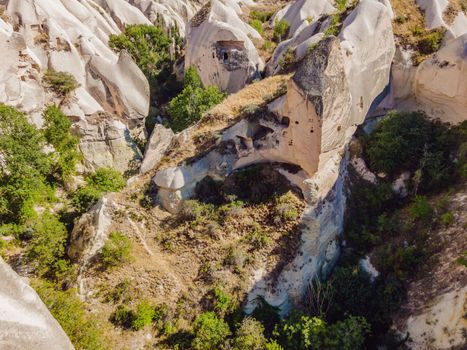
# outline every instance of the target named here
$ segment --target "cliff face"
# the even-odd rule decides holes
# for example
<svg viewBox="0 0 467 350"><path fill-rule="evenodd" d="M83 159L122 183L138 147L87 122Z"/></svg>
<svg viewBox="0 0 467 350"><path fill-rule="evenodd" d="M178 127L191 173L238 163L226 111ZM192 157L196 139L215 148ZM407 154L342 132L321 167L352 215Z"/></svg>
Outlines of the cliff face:
<svg viewBox="0 0 467 350"><path fill-rule="evenodd" d="M53 350L70 350L74 349L70 341L58 323L52 316L34 290L30 287L0 258L0 274L1 278L0 291L0 347L3 349L22 349Z"/></svg>

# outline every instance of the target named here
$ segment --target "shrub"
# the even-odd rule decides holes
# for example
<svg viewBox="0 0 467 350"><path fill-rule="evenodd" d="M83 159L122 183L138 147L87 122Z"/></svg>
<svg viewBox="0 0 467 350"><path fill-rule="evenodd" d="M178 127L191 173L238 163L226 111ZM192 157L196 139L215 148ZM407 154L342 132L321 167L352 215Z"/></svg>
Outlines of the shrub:
<svg viewBox="0 0 467 350"><path fill-rule="evenodd" d="M243 320L241 324L236 333L236 335L233 341L233 349L238 350L264 350L266 346L267 341L264 335L264 326L258 321L253 318L248 317Z"/></svg>
<svg viewBox="0 0 467 350"><path fill-rule="evenodd" d="M66 291L56 290L51 283L37 280L33 280L32 285L39 295L44 303L49 309L54 318L58 321L63 329L66 333L77 350L102 350L109 349L108 341L105 337L105 332L98 321L95 316L87 312L85 306L76 295L76 291L72 289Z"/></svg>
<svg viewBox="0 0 467 350"><path fill-rule="evenodd" d="M110 318L110 321L117 326L123 327L128 329L131 328L132 322L134 315L131 309L127 306L123 304L120 304L113 313Z"/></svg>
<svg viewBox="0 0 467 350"><path fill-rule="evenodd" d="M418 41L418 49L421 54L428 55L435 52L439 50L443 38L446 31L444 28L436 28L423 35Z"/></svg>
<svg viewBox="0 0 467 350"><path fill-rule="evenodd" d="M78 213L82 213L88 210L100 199L102 195L108 192L115 192L124 188L126 183L122 175L116 170L109 168L100 168L95 173L90 175L86 180L86 185L79 188L73 195L72 201Z"/></svg>
<svg viewBox="0 0 467 350"><path fill-rule="evenodd" d="M215 105L219 103L225 98L225 94L221 92L217 87L213 86L203 87L199 76L194 67L189 67L185 74L184 88L180 94L169 102L168 111L171 117L170 126L174 131L180 131L191 125L200 119L203 113L205 112Z"/></svg>
<svg viewBox="0 0 467 350"><path fill-rule="evenodd" d="M278 42L282 41L287 35L290 27L290 25L287 21L283 20L276 20L273 30L273 35L274 39Z"/></svg>
<svg viewBox="0 0 467 350"><path fill-rule="evenodd" d="M214 309L219 316L222 317L235 311L235 310L237 306L232 296L219 287L215 287L213 293L214 291Z"/></svg>
<svg viewBox="0 0 467 350"><path fill-rule="evenodd" d="M370 331L370 326L365 318L351 316L342 321L340 321L335 324L329 325L326 331L326 335L323 342L324 344L323 348L328 350L349 350L362 349L366 338Z"/></svg>
<svg viewBox="0 0 467 350"><path fill-rule="evenodd" d="M24 114L11 107L0 104L0 152L2 156L2 163L0 173L0 223L17 222L24 222L28 219L36 216L34 206L48 197L50 189L45 180L50 170L50 158L43 151L45 143L43 135L33 126L27 120Z"/></svg>
<svg viewBox="0 0 467 350"><path fill-rule="evenodd" d="M297 208L298 200L290 191L283 195L275 198L274 215L275 215L274 220L275 223L295 221L299 217L299 213Z"/></svg>
<svg viewBox="0 0 467 350"><path fill-rule="evenodd" d="M221 349L225 339L231 335L229 327L223 320L218 318L213 312L206 312L198 316L193 323L193 331L194 338L191 343L192 348L195 350L214 350Z"/></svg>
<svg viewBox="0 0 467 350"><path fill-rule="evenodd" d="M47 107L43 115L44 119L44 136L48 143L54 146L58 156L55 162L56 171L60 173L62 180L65 180L74 173L76 163L80 160L81 155L77 148L79 141L77 137L72 135L70 131L71 127L71 123L67 116L61 112L57 106L52 105L52 106Z"/></svg>
<svg viewBox="0 0 467 350"><path fill-rule="evenodd" d="M38 219L33 221L31 228L32 232L32 237L27 250L26 255L30 261L32 261L38 275L44 275L53 271L58 261L64 256L66 243L68 234L66 229L63 223L59 221L57 217L46 210Z"/></svg>
<svg viewBox="0 0 467 350"><path fill-rule="evenodd" d="M110 35L109 40L109 45L114 51L119 52L126 50L141 69L148 77L158 75L165 66L170 64L171 60L169 49L172 43L171 39L161 27L152 25L138 24L133 25L126 25L122 33L118 35Z"/></svg>
<svg viewBox="0 0 467 350"><path fill-rule="evenodd" d="M250 13L250 18L254 20L258 20L262 23L263 23L270 20L274 14L274 11L266 11L252 10Z"/></svg>
<svg viewBox="0 0 467 350"><path fill-rule="evenodd" d="M452 212L447 212L441 215L441 221L443 224L448 226L453 224L454 222L454 216Z"/></svg>
<svg viewBox="0 0 467 350"><path fill-rule="evenodd" d="M279 65L281 72L286 72L290 70L295 62L296 62L296 58L295 49L291 47L288 47L284 54L281 57L279 61Z"/></svg>
<svg viewBox="0 0 467 350"><path fill-rule="evenodd" d="M45 74L43 79L50 89L60 96L64 97L68 95L80 86L72 74L65 72L50 70L48 70Z"/></svg>
<svg viewBox="0 0 467 350"><path fill-rule="evenodd" d="M257 19L254 19L250 21L251 28L252 27L260 34L264 33L263 32L262 23L261 21Z"/></svg>
<svg viewBox="0 0 467 350"><path fill-rule="evenodd" d="M373 171L391 174L402 168L407 169L417 168L417 165L423 154L430 139L431 126L424 114L416 112L411 113L399 112L391 112L386 118L381 121L373 132L369 136L366 141L365 148L365 152L368 159L370 167Z"/></svg>
<svg viewBox="0 0 467 350"><path fill-rule="evenodd" d="M101 251L101 258L103 265L107 268L115 266L119 266L131 260L131 255L132 243L130 239L126 236L121 233L117 232L111 232L109 237Z"/></svg>
<svg viewBox="0 0 467 350"><path fill-rule="evenodd" d="M425 223L430 223L433 217L433 210L431 206L427 200L424 196L416 196L413 202L409 208L409 214L413 220L419 220Z"/></svg>
<svg viewBox="0 0 467 350"><path fill-rule="evenodd" d="M143 301L138 304L136 308L136 312L134 313L133 318L131 324L132 329L136 331L142 329L146 326L152 324L155 315L155 311L154 307L147 302Z"/></svg>
<svg viewBox="0 0 467 350"><path fill-rule="evenodd" d="M251 232L247 234L244 238L244 241L249 244L252 248L254 250L262 249L263 248L269 245L272 241L271 237L269 237L268 233L263 231L258 223L254 223L251 228Z"/></svg>

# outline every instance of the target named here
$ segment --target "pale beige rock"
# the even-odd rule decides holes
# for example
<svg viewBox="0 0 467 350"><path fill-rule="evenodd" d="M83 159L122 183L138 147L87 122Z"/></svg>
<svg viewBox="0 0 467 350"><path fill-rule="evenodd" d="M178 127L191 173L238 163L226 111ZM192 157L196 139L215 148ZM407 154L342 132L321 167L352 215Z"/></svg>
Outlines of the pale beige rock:
<svg viewBox="0 0 467 350"><path fill-rule="evenodd" d="M150 138L145 150L144 158L139 172L143 174L151 170L158 165L164 154L171 144L174 136L174 134L172 130L164 127L164 125L156 124Z"/></svg>
<svg viewBox="0 0 467 350"><path fill-rule="evenodd" d="M41 350L72 350L74 348L67 336L59 324L52 316L47 308L33 289L0 258L0 349L11 350L24 350L28 349Z"/></svg>
<svg viewBox="0 0 467 350"><path fill-rule="evenodd" d="M84 269L92 258L99 252L104 245L109 233L108 230L112 220L109 212L111 205L106 195L86 213L84 213L74 226L70 239L70 244L68 250L69 257L75 262L80 264L81 269Z"/></svg>
<svg viewBox="0 0 467 350"><path fill-rule="evenodd" d="M410 335L410 348L416 350L431 350L452 349L458 346L461 348L465 345L465 329L467 329L467 321L465 318L465 314L467 303L467 286L458 290L454 290L448 293L441 295L438 299L433 301L426 311L420 314L410 317L407 321L407 330Z"/></svg>
<svg viewBox="0 0 467 350"><path fill-rule="evenodd" d="M190 22L188 27L186 36L187 42L185 54L185 67L195 66L204 85L217 85L221 90L231 93L239 90L254 79L259 76L264 64L250 38L261 39L260 35L251 27L242 21L233 8L229 7L219 0L213 0L204 6Z"/></svg>

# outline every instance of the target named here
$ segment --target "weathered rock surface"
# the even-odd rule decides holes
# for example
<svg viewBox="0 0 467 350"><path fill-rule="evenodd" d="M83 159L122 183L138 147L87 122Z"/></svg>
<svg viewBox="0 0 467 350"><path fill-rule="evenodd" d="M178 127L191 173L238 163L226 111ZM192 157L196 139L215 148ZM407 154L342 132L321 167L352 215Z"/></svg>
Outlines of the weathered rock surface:
<svg viewBox="0 0 467 350"><path fill-rule="evenodd" d="M18 276L0 256L0 348L7 350L23 350L27 349L42 350L72 350L73 346L67 336L58 323L52 316L35 291Z"/></svg>
<svg viewBox="0 0 467 350"><path fill-rule="evenodd" d="M174 135L173 131L157 123L152 132L148 143L147 143L144 155L144 158L140 168L140 173L144 174L148 172L158 165L164 154L171 144L173 139Z"/></svg>
<svg viewBox="0 0 467 350"><path fill-rule="evenodd" d="M68 249L68 256L74 261L80 263L81 268L84 269L88 263L100 250L104 245L109 233L108 230L112 220L109 212L111 205L107 196L104 196L101 200L92 207L88 212L83 215L74 226L70 239L70 245Z"/></svg>
<svg viewBox="0 0 467 350"><path fill-rule="evenodd" d="M417 3L423 11L425 16L425 24L428 29L432 29L440 27L445 27L448 31L448 36L451 38L455 38L467 32L467 18L463 11L460 8L457 13L453 14L453 18L447 21L447 17L445 14L451 1L445 0L416 0Z"/></svg>
<svg viewBox="0 0 467 350"><path fill-rule="evenodd" d="M395 108L405 110L423 110L431 117L455 124L467 119L467 56L464 51L467 44L467 33L449 42L430 58L426 60L416 67L412 67L408 53L398 50L392 70L390 93L381 104L380 108L387 109Z"/></svg>
<svg viewBox="0 0 467 350"><path fill-rule="evenodd" d="M199 4L195 2L187 0L125 0L136 7L149 19L151 23L154 23L162 21L166 26L176 26L179 28L180 34L184 36L185 34L186 23L193 17L200 8Z"/></svg>
<svg viewBox="0 0 467 350"><path fill-rule="evenodd" d="M187 28L186 38L187 42L185 54L185 67L194 66L197 70L204 85L216 85L222 90L231 93L239 90L255 78L259 76L264 64L250 38L260 40L261 38L257 31L241 20L236 10L240 9L236 3L225 3L219 0L211 0L192 18Z"/></svg>
<svg viewBox="0 0 467 350"><path fill-rule="evenodd" d="M284 20L290 25L288 35L289 38L294 36L314 21L315 23L322 15L334 13L335 9L331 2L324 0L312 1L314 0L297 0L297 1L290 3L282 9L275 15L274 20Z"/></svg>
<svg viewBox="0 0 467 350"><path fill-rule="evenodd" d="M10 0L4 2L6 6L5 17L9 23L0 19L0 45L5 66L10 68L1 70L0 75L0 102L20 108L39 127L42 123L41 114L46 105L53 103L60 105L66 114L81 125L89 123L88 119L99 113L106 112L117 118L129 129L141 125L149 109L149 85L144 75L126 52L118 56L108 46L109 34L118 34L124 23L149 23L145 16L135 7L122 0L117 1L63 0L32 0L28 1ZM47 89L42 82L43 75L47 69L67 72L73 75L81 86L65 100ZM118 151L113 153L112 164L118 163L117 169L127 171L128 149L120 160ZM97 154L88 152L85 156L86 165L102 163L99 159L87 158ZM100 125L104 130L107 125Z"/></svg>

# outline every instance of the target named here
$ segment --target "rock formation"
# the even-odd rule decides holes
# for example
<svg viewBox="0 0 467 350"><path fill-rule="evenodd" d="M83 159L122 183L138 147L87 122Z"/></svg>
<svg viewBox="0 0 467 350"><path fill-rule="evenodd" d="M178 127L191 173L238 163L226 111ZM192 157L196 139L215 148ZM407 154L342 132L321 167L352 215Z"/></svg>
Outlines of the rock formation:
<svg viewBox="0 0 467 350"><path fill-rule="evenodd" d="M185 62L185 67L194 66L197 70L204 85L217 85L221 90L231 93L239 90L254 79L259 77L264 65L251 39L261 40L261 36L251 27L242 21L236 11L240 11L238 5L231 7L219 0L212 0L205 5L191 20L187 28L186 40L187 39Z"/></svg>
<svg viewBox="0 0 467 350"><path fill-rule="evenodd" d="M33 122L40 126L42 122L41 114L44 108L51 103L59 104L67 115L70 116L87 137L82 140L81 147L84 151L86 170L92 170L100 166L114 166L122 171L128 170L128 160L134 152L134 146L129 135L129 129L140 126L149 109L149 85L144 75L126 53L117 56L108 46L109 34L117 34L124 23L150 23L135 7L122 0L117 2L107 1L100 1L110 14L94 2L86 1L44 1L38 0L24 1L8 0L6 4L5 21L0 18L0 45L3 53L4 63L9 69L2 70L0 74L0 102L15 106L24 111ZM42 84L42 76L48 69L67 72L73 75L80 86L69 98L65 99L52 93ZM99 148L88 143L93 141L108 143L105 147L111 154L110 160L104 161L102 157L96 158L96 153L88 150ZM110 135L108 118L98 118L103 113L112 114L113 124L120 134L117 148L115 138L105 139L105 135ZM90 136L90 124L102 131L96 131Z"/></svg>
<svg viewBox="0 0 467 350"><path fill-rule="evenodd" d="M31 349L38 350L70 350L74 349L69 339L58 323L52 316L34 290L27 284L0 258L0 349L19 350Z"/></svg>
<svg viewBox="0 0 467 350"><path fill-rule="evenodd" d="M273 288L258 272L249 296L248 310L252 309L256 295L262 295L273 305L281 306L281 311L286 311L290 301L301 297L308 279L315 275L327 275L338 255L339 246L337 240L342 231L345 206L344 183L347 162L346 147L355 130L356 125L362 123L372 104L388 84L390 67L394 52L390 13L384 5L372 0L363 0L352 12L345 23L339 38L331 37L321 40L300 64L293 78L288 82L287 93L268 104L268 111L258 118L243 119L223 132L219 149L214 150L192 163L159 171L153 179L159 190L159 196L164 207L173 212L179 210L182 201L192 195L196 183L208 175L214 178L222 178L234 170L253 164L266 162L289 163L301 166L302 172L292 174L284 169L280 172L301 189L308 205L302 217L302 244L296 258L284 268Z"/></svg>

